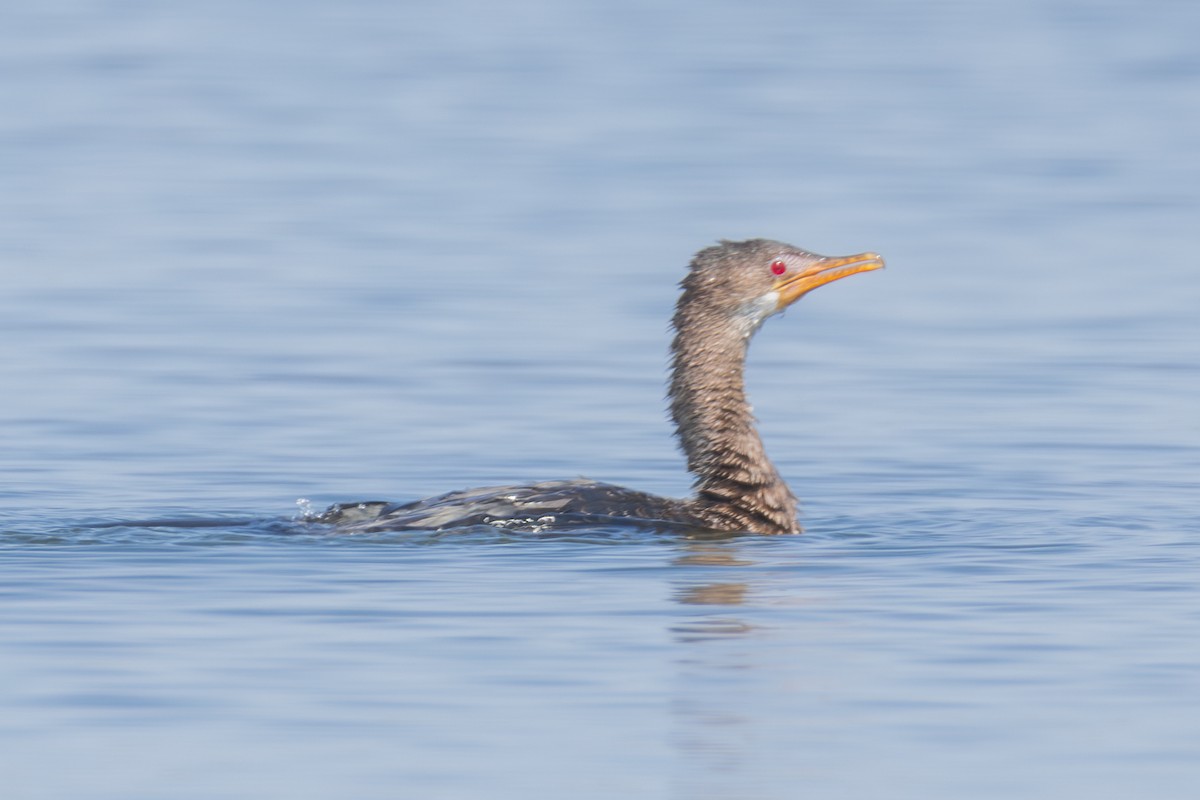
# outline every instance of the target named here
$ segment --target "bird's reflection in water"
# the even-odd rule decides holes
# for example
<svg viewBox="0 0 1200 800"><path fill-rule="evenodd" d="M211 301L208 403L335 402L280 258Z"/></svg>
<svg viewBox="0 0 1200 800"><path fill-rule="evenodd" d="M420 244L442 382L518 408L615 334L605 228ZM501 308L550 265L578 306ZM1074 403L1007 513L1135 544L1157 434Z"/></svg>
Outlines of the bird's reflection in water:
<svg viewBox="0 0 1200 800"><path fill-rule="evenodd" d="M746 600L748 585L743 582L721 581L705 581L700 583L681 582L675 587L674 598L680 604L690 606L742 606ZM727 615L691 617L674 625L670 629L678 641L693 641L748 633L753 627L744 621ZM688 551L674 560L676 565L688 567L748 567L754 563L741 558L732 548L713 545L693 544Z"/></svg>
<svg viewBox="0 0 1200 800"><path fill-rule="evenodd" d="M682 586L677 589L675 595L677 602L686 605L740 605L744 602L747 590L746 583L707 583L694 586Z"/></svg>
<svg viewBox="0 0 1200 800"><path fill-rule="evenodd" d="M693 543L673 561L682 572L672 595L679 604L694 610L671 626L670 633L681 649L675 661L677 669L676 691L671 703L675 727L674 741L679 754L680 769L676 792L679 797L713 796L711 790L732 780L736 785L746 763L746 749L753 730L754 718L746 714L728 694L742 680L741 673L754 669L750 651L740 645L756 628L731 610L745 606L753 594L748 581L711 579L728 570L735 573L752 569L755 563L743 557L732 543Z"/></svg>
<svg viewBox="0 0 1200 800"><path fill-rule="evenodd" d="M745 582L703 580L696 582L681 580L675 585L674 598L681 605L696 606L742 606L745 602L749 587ZM735 568L752 567L754 563L744 558L727 541L719 543L693 542L672 562L677 566L686 568L699 567L706 575L713 568ZM744 633L751 628L742 621L704 616L672 626L672 632L692 634L701 630L716 633Z"/></svg>

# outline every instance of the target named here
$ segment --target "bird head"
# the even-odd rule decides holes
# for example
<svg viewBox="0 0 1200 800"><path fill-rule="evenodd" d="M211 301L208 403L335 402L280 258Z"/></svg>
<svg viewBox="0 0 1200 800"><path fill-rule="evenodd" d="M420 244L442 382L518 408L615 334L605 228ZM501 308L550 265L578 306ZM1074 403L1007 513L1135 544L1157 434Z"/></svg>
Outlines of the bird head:
<svg viewBox="0 0 1200 800"><path fill-rule="evenodd" d="M685 290L679 308L687 306L702 317L723 319L746 336L751 335L768 317L783 310L814 289L850 275L882 268L885 264L880 256L871 252L839 257L821 256L781 242L763 239L724 241L697 253L681 286Z"/></svg>

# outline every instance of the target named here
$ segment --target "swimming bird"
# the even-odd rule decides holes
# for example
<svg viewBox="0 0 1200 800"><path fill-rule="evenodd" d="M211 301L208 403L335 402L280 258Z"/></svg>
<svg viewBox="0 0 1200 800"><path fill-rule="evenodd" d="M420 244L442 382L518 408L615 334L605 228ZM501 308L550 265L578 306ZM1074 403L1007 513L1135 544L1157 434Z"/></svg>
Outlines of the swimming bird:
<svg viewBox="0 0 1200 800"><path fill-rule="evenodd" d="M666 498L605 483L581 479L465 490L403 504L375 502L337 504L313 519L349 531L459 528L477 525L537 531L581 524L624 521L769 534L800 533L796 499L766 454L744 391L744 365L749 342L765 320L790 306L813 289L851 275L884 267L883 258L872 252L829 258L778 241L756 239L744 241L722 241L695 254L682 284L673 319L672 366L669 388L670 412L689 471L694 475L693 496L685 499Z"/></svg>

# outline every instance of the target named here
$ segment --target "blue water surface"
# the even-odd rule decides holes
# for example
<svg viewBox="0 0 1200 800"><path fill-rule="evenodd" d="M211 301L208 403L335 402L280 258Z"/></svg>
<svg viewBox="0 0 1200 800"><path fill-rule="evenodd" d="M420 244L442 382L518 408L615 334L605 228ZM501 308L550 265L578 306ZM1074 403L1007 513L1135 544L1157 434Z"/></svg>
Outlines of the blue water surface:
<svg viewBox="0 0 1200 800"><path fill-rule="evenodd" d="M0 768L6 798L798 798L1191 798L1200 782L1200 273L1195 260L1200 192L1200 5L1059 0L632 3L215 2L197 5L55 0L8 9L0 26L0 369ZM668 318L689 255L718 238L773 237L828 254L881 251L889 268L828 286L764 327L751 352L748 386L768 449L804 504L802 537L702 536L603 527L534 535L488 530L341 535L300 520L330 502L413 499L462 487L586 476L668 495L689 487L662 408Z"/></svg>

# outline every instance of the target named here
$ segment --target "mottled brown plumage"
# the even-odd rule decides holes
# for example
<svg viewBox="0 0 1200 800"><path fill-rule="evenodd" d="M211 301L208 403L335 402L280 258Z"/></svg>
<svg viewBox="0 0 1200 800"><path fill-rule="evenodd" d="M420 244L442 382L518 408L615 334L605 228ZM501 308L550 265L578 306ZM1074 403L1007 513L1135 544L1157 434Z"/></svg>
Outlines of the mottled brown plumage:
<svg viewBox="0 0 1200 800"><path fill-rule="evenodd" d="M673 365L669 392L671 415L694 482L695 497L688 503L693 513L712 528L774 533L799 532L796 499L767 456L744 392L744 366L749 340L766 315L754 310L754 301L770 291L772 275L766 267L776 255L769 242L727 243L699 252L681 286L683 290L673 320L675 334L672 344ZM748 264L759 264L762 269L749 269Z"/></svg>
<svg viewBox="0 0 1200 800"><path fill-rule="evenodd" d="M740 242L725 241L697 253L684 280L673 320L672 367L669 393L671 414L689 469L695 476L693 497L685 500L670 499L587 480L555 481L517 487L496 487L463 491L401 505L379 502L335 505L316 519L349 530L380 530L414 528L446 529L482 524L515 529L535 530L598 522L612 518L771 534L798 533L797 501L766 454L745 395L743 372L748 343L763 321L818 286L858 272L882 268L882 259L872 253L836 258L823 257L776 241L758 239Z"/></svg>
<svg viewBox="0 0 1200 800"><path fill-rule="evenodd" d="M783 243L762 239L742 242L725 242L697 253L681 286L683 290L674 314L673 367L670 388L671 414L694 481L695 496L689 503L691 512L714 528L770 533L798 533L797 501L766 454L744 391L744 365L749 341L765 319L783 307L764 298L770 295L779 279L768 266L783 260L790 274L797 274L821 262L823 258Z"/></svg>

